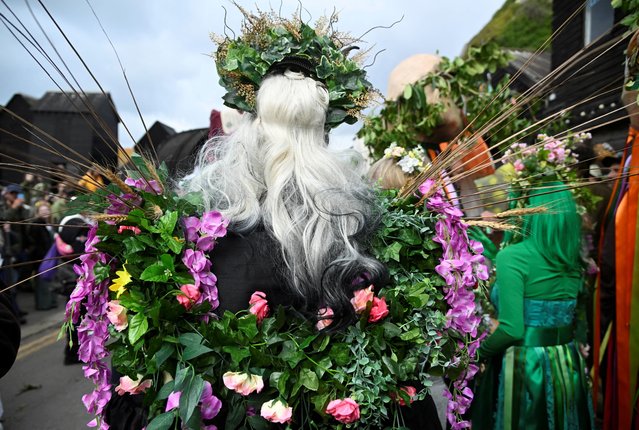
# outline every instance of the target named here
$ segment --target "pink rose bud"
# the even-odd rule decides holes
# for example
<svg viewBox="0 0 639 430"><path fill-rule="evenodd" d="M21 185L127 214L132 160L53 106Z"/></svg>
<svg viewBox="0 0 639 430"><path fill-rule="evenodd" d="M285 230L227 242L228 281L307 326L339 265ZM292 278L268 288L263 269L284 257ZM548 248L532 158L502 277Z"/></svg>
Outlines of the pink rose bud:
<svg viewBox="0 0 639 430"><path fill-rule="evenodd" d="M129 226L123 225L118 227L118 233L120 234L127 230L132 231L135 235L139 235L141 232L141 231L138 227L134 226Z"/></svg>
<svg viewBox="0 0 639 430"><path fill-rule="evenodd" d="M128 324L127 313L127 309L119 304L119 300L113 300L107 303L108 310L107 311L107 317L112 324L114 325L115 329L119 332L127 328Z"/></svg>
<svg viewBox="0 0 639 430"><path fill-rule="evenodd" d="M141 381L142 375L138 374L138 380L133 380L127 376L120 377L120 384L114 390L121 396L127 393L134 395L143 393L152 386L152 381L149 379Z"/></svg>
<svg viewBox="0 0 639 430"><path fill-rule="evenodd" d="M260 291L255 291L252 295L249 301L250 307L249 312L256 315L258 322L261 322L264 318L268 316L269 310L268 302L264 293Z"/></svg>
<svg viewBox="0 0 639 430"><path fill-rule="evenodd" d="M339 422L348 424L357 421L360 417L359 405L352 398L346 398L331 401L326 408L326 413L330 414Z"/></svg>
<svg viewBox="0 0 639 430"><path fill-rule="evenodd" d="M187 310L191 309L194 303L199 299L201 294L199 290L195 285L191 284L185 284L180 287L180 292L176 297L179 303Z"/></svg>
<svg viewBox="0 0 639 430"><path fill-rule="evenodd" d="M318 320L315 326L318 331L320 331L329 326L334 321L330 317L334 315L333 310L329 307L327 308L323 308L319 309L318 314Z"/></svg>
<svg viewBox="0 0 639 430"><path fill-rule="evenodd" d="M372 323L376 322L388 315L389 311L384 297L380 298L374 297L373 300L373 304L369 316L368 321Z"/></svg>
<svg viewBox="0 0 639 430"><path fill-rule="evenodd" d="M366 310L368 303L372 301L374 296L373 289L372 285L367 288L355 291L354 296L351 300L351 302L354 308L356 313L361 313Z"/></svg>
<svg viewBox="0 0 639 430"><path fill-rule="evenodd" d="M245 396L255 392L259 393L264 387L262 376L236 372L226 372L223 376L223 380L224 384L227 388Z"/></svg>
<svg viewBox="0 0 639 430"><path fill-rule="evenodd" d="M274 399L268 402L267 402L262 405L260 415L267 420L271 422L284 424L290 422L292 417L292 408L285 403L278 399Z"/></svg>
<svg viewBox="0 0 639 430"><path fill-rule="evenodd" d="M402 386L404 387L400 387L400 390L407 394L410 398L409 403L412 403L417 393L417 391L415 387L409 386ZM393 393L390 394L391 398L397 401L399 405L403 406L407 406L405 401L400 395Z"/></svg>

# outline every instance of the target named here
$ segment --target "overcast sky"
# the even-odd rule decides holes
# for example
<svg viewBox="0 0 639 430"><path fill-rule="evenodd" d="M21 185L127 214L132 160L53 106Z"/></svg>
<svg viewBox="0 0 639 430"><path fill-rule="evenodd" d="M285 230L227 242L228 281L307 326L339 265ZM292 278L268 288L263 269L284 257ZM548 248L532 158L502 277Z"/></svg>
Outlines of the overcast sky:
<svg viewBox="0 0 639 430"><path fill-rule="evenodd" d="M237 32L241 15L229 2L218 0L93 0L91 4L118 52L147 125L159 120L180 131L207 126L210 109L221 109L224 90L219 85L214 63L210 55L216 49L209 37L210 32L224 33L224 5L229 13L227 23ZM330 14L334 6L340 12L337 28L359 36L373 26L386 26L403 17L402 21L391 29L375 29L364 38L371 45L375 45L374 51L384 50L368 70L370 82L385 93L387 78L392 68L405 58L418 53L438 53L451 57L458 55L467 41L483 27L505 0L307 0L302 2L313 22L324 13ZM85 0L43 0L46 6L70 39L106 91L110 92L120 114L136 140L142 136L143 131L114 53ZM0 26L0 46L3 52L0 67L0 103L5 105L16 92L40 98L47 91L58 89L4 26ZM28 0L40 23L86 91L97 91L96 87L36 1ZM47 50L54 55L23 0L6 0L12 10ZM254 10L256 4L263 9L279 9L280 1L252 1L238 0L239 4ZM341 127L333 132L334 140L349 141L359 126ZM282 15L290 15L299 5L298 1L282 0ZM124 146L133 146L132 140L120 125L119 137ZM11 12L0 4L0 13L10 18ZM58 76L54 75L64 89L69 89Z"/></svg>

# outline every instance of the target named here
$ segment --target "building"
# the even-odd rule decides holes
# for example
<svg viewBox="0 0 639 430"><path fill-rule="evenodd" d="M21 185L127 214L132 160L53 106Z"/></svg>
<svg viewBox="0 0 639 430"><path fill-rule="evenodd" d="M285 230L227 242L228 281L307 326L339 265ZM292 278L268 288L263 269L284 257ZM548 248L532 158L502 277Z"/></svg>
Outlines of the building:
<svg viewBox="0 0 639 430"><path fill-rule="evenodd" d="M42 175L45 179L56 180L47 169L56 165L62 165L71 173L80 173L87 169L83 166L91 162L113 166L117 166L118 126L120 120L111 96L107 93L88 93L83 95L59 92L47 92L42 98L38 99L21 94L15 94L4 107L10 112L0 111L0 163L26 163L41 166L35 173ZM0 183L21 182L25 169L11 167L3 164L0 170Z"/></svg>
<svg viewBox="0 0 639 430"><path fill-rule="evenodd" d="M592 130L593 143L607 142L617 149L621 149L625 144L629 122L623 118L626 114L621 103L621 94L624 77L625 50L629 39L622 37L627 29L619 23L625 14L619 9L613 9L609 0L589 0L585 2L581 0L553 0L552 31L559 31L552 41L551 70L555 72L551 85L552 89L547 96L547 105L546 114L551 114L565 108L571 108L571 114L567 120L570 128L582 129L603 125Z"/></svg>

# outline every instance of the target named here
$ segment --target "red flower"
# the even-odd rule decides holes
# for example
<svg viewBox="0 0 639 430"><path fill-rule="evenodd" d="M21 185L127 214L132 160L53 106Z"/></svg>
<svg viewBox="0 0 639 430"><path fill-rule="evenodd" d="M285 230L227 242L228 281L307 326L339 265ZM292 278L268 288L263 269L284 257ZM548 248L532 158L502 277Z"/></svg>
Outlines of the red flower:
<svg viewBox="0 0 639 430"><path fill-rule="evenodd" d="M372 323L376 322L380 320L386 316L389 312L385 299L385 297L380 298L374 297L373 300L373 304L369 316L368 321Z"/></svg>

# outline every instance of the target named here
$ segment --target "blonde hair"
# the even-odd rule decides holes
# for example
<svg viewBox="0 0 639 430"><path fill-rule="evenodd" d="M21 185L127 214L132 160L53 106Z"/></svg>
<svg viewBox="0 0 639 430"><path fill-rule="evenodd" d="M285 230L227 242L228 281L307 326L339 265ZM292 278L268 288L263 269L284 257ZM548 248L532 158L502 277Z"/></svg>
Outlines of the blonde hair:
<svg viewBox="0 0 639 430"><path fill-rule="evenodd" d="M369 169L368 176L371 179L383 189L399 189L403 187L410 178L401 168L397 163L397 161L393 158L383 158L376 161Z"/></svg>

